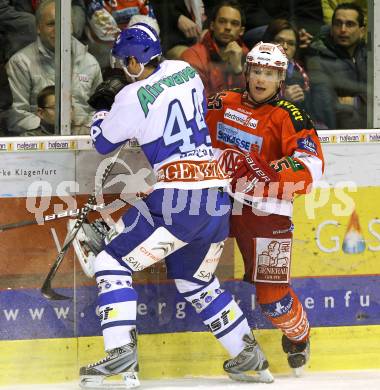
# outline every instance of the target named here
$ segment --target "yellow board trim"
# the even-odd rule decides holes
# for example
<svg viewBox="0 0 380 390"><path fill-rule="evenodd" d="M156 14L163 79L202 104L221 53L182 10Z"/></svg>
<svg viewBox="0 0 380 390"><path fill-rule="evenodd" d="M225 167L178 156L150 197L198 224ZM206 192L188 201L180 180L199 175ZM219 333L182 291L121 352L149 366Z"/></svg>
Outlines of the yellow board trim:
<svg viewBox="0 0 380 390"><path fill-rule="evenodd" d="M342 202L343 194L333 188L321 190L317 189L306 196L300 196L295 199L293 221L295 226L292 253L292 264L291 277L309 277L366 275L379 274L380 232L380 222L376 209L367 206L376 204L380 196L380 187L359 187L351 192L345 189L345 202ZM362 253L348 254L343 252L342 246L351 216L354 210L357 214L361 233L365 243L365 249ZM244 266L241 254L235 242L234 251L234 278L241 280L244 274ZM319 249L318 244L323 246L326 250ZM320 201L321 207L315 207Z"/></svg>
<svg viewBox="0 0 380 390"><path fill-rule="evenodd" d="M0 385L35 383L54 383L77 380L79 367L103 357L103 337L82 337L82 338L0 341L0 371ZM139 335L140 379L178 378L188 376L223 376L222 363L228 356L219 343L215 341L212 335L206 332L188 332L184 333L147 335ZM312 356L307 370L317 371L380 369L380 325L371 326L329 327L311 329ZM254 333L266 353L273 373L290 373L285 356L281 348L281 333L277 330L259 330Z"/></svg>

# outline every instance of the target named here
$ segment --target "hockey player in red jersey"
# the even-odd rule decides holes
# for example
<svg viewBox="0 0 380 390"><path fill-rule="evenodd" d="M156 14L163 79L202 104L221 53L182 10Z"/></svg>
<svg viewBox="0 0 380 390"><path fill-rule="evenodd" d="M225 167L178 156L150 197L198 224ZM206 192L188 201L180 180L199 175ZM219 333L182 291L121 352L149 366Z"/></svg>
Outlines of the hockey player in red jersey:
<svg viewBox="0 0 380 390"><path fill-rule="evenodd" d="M208 113L206 118L215 150L219 157L220 166L232 176L231 188L234 199L234 210L231 217L231 235L235 237L243 258L245 267L244 280L255 284L258 301L265 316L274 326L283 332L282 345L290 366L297 372L309 360L310 346L309 338L310 328L306 313L300 301L290 285L290 266L293 229L292 216L293 200L294 194L305 194L310 190L312 183L321 178L324 165L322 151L317 134L308 115L291 102L279 99L279 93L284 82L288 63L287 58L281 46L269 43L260 42L247 54L245 73L247 82L246 91L223 91L208 100Z"/></svg>

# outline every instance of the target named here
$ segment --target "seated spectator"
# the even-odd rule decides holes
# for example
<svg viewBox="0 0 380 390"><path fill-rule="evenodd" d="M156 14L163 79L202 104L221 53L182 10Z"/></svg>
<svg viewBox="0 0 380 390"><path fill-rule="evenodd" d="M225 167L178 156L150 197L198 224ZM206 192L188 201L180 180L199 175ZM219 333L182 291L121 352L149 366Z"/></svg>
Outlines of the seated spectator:
<svg viewBox="0 0 380 390"><path fill-rule="evenodd" d="M317 121L322 122L330 129L366 128L367 96L367 49L364 41L365 29L363 9L354 3L342 3L337 6L333 14L331 28L321 34L320 38L311 44L313 55L307 59L307 67L311 81L312 100L314 109L314 114Z"/></svg>
<svg viewBox="0 0 380 390"><path fill-rule="evenodd" d="M12 105L12 95L10 89L8 80L5 68L5 54L3 49L6 45L4 43L5 39L0 33L0 136L7 136L6 123L7 114L9 109Z"/></svg>
<svg viewBox="0 0 380 390"><path fill-rule="evenodd" d="M71 3L71 7L72 11L71 14L72 28L72 32L73 36L79 40L82 38L86 22L86 18L85 5L84 0L72 0Z"/></svg>
<svg viewBox="0 0 380 390"><path fill-rule="evenodd" d="M285 86L280 95L283 98L297 103L297 106L310 113L312 110L310 99L310 82L305 70L301 65L300 62L295 59L299 45L299 36L298 31L294 25L285 19L276 19L270 22L263 37L263 41L280 44L283 48L289 61L285 82Z"/></svg>
<svg viewBox="0 0 380 390"><path fill-rule="evenodd" d="M72 11L71 13L72 27L72 31L74 38L81 39L86 20L84 0L71 0ZM34 14L39 5L43 0L12 0L11 2L18 11L23 11L30 14ZM35 28L34 16L33 19L33 28ZM34 37L29 43L35 40L35 34ZM65 3L66 6L66 0Z"/></svg>
<svg viewBox="0 0 380 390"><path fill-rule="evenodd" d="M323 24L323 17L321 0L245 0L246 6L246 32L244 35L244 41L248 47L252 47L258 42L263 40L263 35L268 24L274 19L285 19L293 23L297 28L299 32L299 36L300 40L299 45L301 49L307 48L310 43L313 36L317 34L320 28Z"/></svg>
<svg viewBox="0 0 380 390"><path fill-rule="evenodd" d="M154 16L153 11L151 6L149 6L148 1L140 0L120 0L116 1L112 0L86 0L88 14L90 25L94 27L95 33L99 32L98 28L102 29L103 33L106 33L106 22L110 22L105 16L110 14L112 19L117 26L121 30L127 27L132 16L135 15L145 15ZM91 18L95 15L94 19Z"/></svg>
<svg viewBox="0 0 380 390"><path fill-rule="evenodd" d="M39 128L41 120L36 113L36 102L38 92L46 86L55 84L55 61L54 57L55 43L55 0L44 0L36 11L36 19L38 35L37 40L12 56L6 67L13 98L13 104L8 120L8 131L20 135L26 131ZM87 102L88 98L92 95L98 84L102 81L102 77L99 65L93 56L88 53L85 46L73 37L72 42L72 104L74 108L72 134L89 134L88 126L93 112Z"/></svg>
<svg viewBox="0 0 380 390"><path fill-rule="evenodd" d="M128 25L131 26L137 23L142 23L146 24L151 27L155 30L158 36L160 35L160 29L156 19L151 17L147 15L143 15L137 14L135 15L133 15L130 20Z"/></svg>
<svg viewBox="0 0 380 390"><path fill-rule="evenodd" d="M85 29L86 42L89 48L89 52L95 56L103 70L109 65L110 53L113 43L122 29L129 25L131 18L138 15L145 16L149 16L154 19L153 9L145 0L120 0L116 1L110 0L86 0L86 10L88 22Z"/></svg>
<svg viewBox="0 0 380 390"><path fill-rule="evenodd" d="M198 72L204 84L207 95L209 96L224 89L244 87L246 83L243 71L243 65L248 49L242 42L241 37L244 31L244 25L245 21L244 14L238 2L234 0L223 0L215 7L210 24L209 29L200 42L189 48L182 54L181 59L191 64Z"/></svg>
<svg viewBox="0 0 380 390"><path fill-rule="evenodd" d="M41 119L39 128L32 130L27 131L21 135L26 136L35 136L54 135L55 131L55 112L56 108L55 101L55 88L53 84L44 88L38 93L37 98L37 110L36 114Z"/></svg>
<svg viewBox="0 0 380 390"><path fill-rule="evenodd" d="M199 41L202 31L205 18L203 0L151 0L154 12L161 30L161 39L163 51L166 58L176 60L180 59L183 52L189 47Z"/></svg>
<svg viewBox="0 0 380 390"><path fill-rule="evenodd" d="M12 96L5 68L5 64L12 55L17 51L21 49L36 39L36 35L35 16L29 13L14 8L13 3L11 4L9 0L0 0L0 136L8 136L6 120L12 103Z"/></svg>
<svg viewBox="0 0 380 390"><path fill-rule="evenodd" d="M31 43L36 39L36 32L35 17L31 13L18 10L15 9L9 0L0 0L0 34L3 38L2 45L0 49L4 54L6 59L8 59L16 52Z"/></svg>

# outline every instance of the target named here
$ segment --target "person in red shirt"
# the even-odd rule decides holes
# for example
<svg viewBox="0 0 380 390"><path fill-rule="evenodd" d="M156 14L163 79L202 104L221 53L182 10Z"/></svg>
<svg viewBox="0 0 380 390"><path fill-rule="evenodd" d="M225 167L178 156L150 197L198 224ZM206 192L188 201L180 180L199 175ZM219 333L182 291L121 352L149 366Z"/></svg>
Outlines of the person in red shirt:
<svg viewBox="0 0 380 390"><path fill-rule="evenodd" d="M265 316L274 326L283 332L282 345L290 366L297 371L307 362L310 354L310 344L309 339L310 327L305 310L290 284L290 267L293 230L292 215L294 194L307 194L313 183L321 178L324 166L323 155L317 134L308 114L291 102L278 98L285 79L288 61L284 51L280 45L260 42L248 53L245 67L246 87L244 91L223 91L208 99L208 112L206 118L215 152L219 157L220 166L232 177L231 189L234 200L234 207L231 218L231 235L235 237L243 257L245 268L244 280L255 284L258 301Z"/></svg>
<svg viewBox="0 0 380 390"><path fill-rule="evenodd" d="M244 44L241 38L244 32L245 18L241 7L238 2L231 0L224 0L217 5L214 9L212 19L208 30L200 42L190 47L182 53L181 59L187 62L195 68L199 74L204 84L207 96L209 96L223 89L225 89L245 86L245 80L243 72L243 65L248 49Z"/></svg>

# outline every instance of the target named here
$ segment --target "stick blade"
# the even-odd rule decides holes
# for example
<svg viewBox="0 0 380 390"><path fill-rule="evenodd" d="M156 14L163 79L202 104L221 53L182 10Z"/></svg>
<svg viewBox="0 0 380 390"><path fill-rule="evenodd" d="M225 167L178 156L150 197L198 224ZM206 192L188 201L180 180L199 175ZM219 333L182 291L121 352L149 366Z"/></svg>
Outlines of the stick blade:
<svg viewBox="0 0 380 390"><path fill-rule="evenodd" d="M58 293L52 289L50 285L44 285L41 289L40 291L44 297L50 300L71 300L72 298Z"/></svg>

